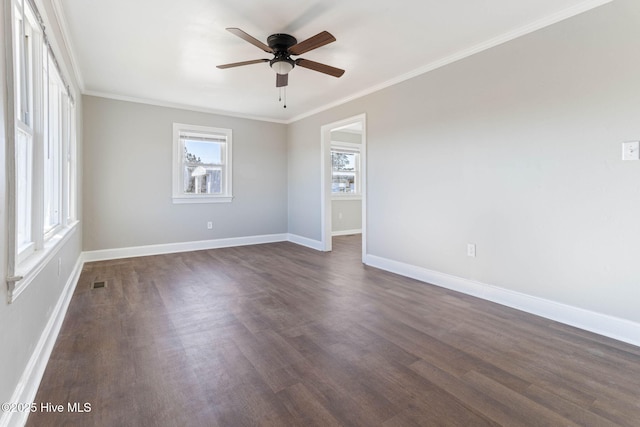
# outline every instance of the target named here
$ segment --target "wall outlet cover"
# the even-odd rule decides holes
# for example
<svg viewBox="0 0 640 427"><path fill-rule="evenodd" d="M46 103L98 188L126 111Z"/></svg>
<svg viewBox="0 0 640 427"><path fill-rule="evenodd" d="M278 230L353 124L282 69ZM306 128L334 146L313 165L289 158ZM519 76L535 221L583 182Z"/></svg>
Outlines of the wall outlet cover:
<svg viewBox="0 0 640 427"><path fill-rule="evenodd" d="M467 246L467 256L472 257L476 257L476 245L474 244L469 243Z"/></svg>
<svg viewBox="0 0 640 427"><path fill-rule="evenodd" d="M622 160L640 160L640 141L627 141L622 143Z"/></svg>

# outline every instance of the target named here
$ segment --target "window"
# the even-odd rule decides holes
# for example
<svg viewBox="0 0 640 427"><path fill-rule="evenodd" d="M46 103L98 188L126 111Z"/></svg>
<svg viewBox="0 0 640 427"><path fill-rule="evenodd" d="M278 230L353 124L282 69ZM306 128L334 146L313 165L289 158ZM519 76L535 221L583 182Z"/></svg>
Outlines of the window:
<svg viewBox="0 0 640 427"><path fill-rule="evenodd" d="M43 230L46 235L54 233L63 223L62 209L63 205L63 194L66 187L68 191L68 182L63 184L63 169L71 167L68 162L63 162L63 151L69 146L70 124L68 119L70 103L61 77L57 69L54 65L54 60L51 53L47 51L43 59L43 83L45 104L43 105L44 115L44 137L43 142L44 166L43 170L44 178L44 219Z"/></svg>
<svg viewBox="0 0 640 427"><path fill-rule="evenodd" d="M360 148L358 144L342 143L333 142L331 146L332 176L332 196L339 198L352 197L359 198L361 195L360 182Z"/></svg>
<svg viewBox="0 0 640 427"><path fill-rule="evenodd" d="M232 201L232 164L231 160L232 150L232 133L231 129L225 129L174 123L173 128L174 151L173 168L173 203L205 203L228 202Z"/></svg>
<svg viewBox="0 0 640 427"><path fill-rule="evenodd" d="M23 291L57 247L63 243L76 223L76 196L75 111L73 100L44 31L43 20L32 2L24 0L14 0L12 4L13 10L12 31L14 90L15 133L14 144L10 145L8 161L13 161L14 173L7 176L8 183L14 189L8 200L15 226L15 233L9 233L9 300L13 301Z"/></svg>
<svg viewBox="0 0 640 427"><path fill-rule="evenodd" d="M34 157L34 148L33 97L35 84L34 79L34 60L39 50L39 45L35 39L39 34L37 30L36 18L30 9L16 3L14 7L14 26L13 30L14 48L16 130L15 141L15 168L16 246L17 260L21 261L33 253L35 247L32 216L33 211Z"/></svg>

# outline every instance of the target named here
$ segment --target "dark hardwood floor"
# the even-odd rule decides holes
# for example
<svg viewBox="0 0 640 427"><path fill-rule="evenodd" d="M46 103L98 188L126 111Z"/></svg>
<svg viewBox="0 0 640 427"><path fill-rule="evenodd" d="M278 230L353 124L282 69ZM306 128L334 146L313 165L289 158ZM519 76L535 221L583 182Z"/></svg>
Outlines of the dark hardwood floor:
<svg viewBox="0 0 640 427"><path fill-rule="evenodd" d="M432 425L577 426L640 425L640 348L635 347L498 305L361 265L359 235L335 238L333 253L323 253L288 243L280 243L90 263L85 265L35 401L65 405L64 413L32 413L27 424L31 426L397 426ZM90 403L90 412L68 413L67 403ZM107 279L106 289L90 289L91 282Z"/></svg>

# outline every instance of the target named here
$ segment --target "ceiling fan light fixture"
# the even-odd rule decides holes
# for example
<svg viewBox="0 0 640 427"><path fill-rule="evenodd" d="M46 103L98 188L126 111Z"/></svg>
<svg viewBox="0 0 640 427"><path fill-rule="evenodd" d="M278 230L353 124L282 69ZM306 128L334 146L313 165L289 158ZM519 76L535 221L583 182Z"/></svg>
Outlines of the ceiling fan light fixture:
<svg viewBox="0 0 640 427"><path fill-rule="evenodd" d="M287 75L294 67L294 63L291 59L275 58L270 64L272 69L278 74L283 75Z"/></svg>

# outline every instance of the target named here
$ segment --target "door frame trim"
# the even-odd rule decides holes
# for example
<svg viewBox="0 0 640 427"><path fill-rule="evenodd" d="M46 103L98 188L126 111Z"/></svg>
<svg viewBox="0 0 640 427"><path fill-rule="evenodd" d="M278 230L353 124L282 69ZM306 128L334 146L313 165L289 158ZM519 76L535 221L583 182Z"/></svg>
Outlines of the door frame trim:
<svg viewBox="0 0 640 427"><path fill-rule="evenodd" d="M332 251L332 234L331 230L332 226L331 185L331 131L357 122L362 122L362 138L360 154L361 170L362 214L362 262L364 263L366 259L367 213L367 138L366 113L362 113L357 115L327 124L321 126L321 238L323 251Z"/></svg>

